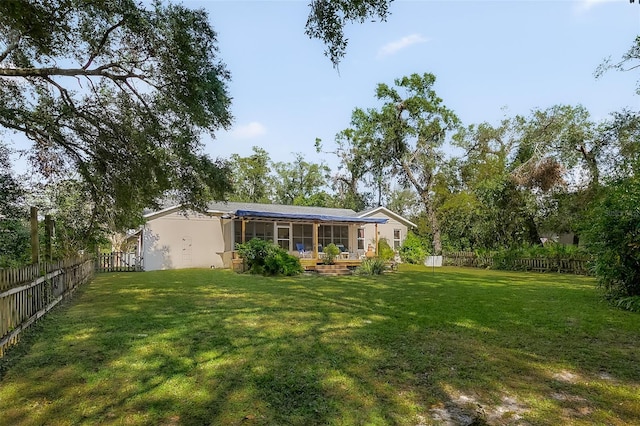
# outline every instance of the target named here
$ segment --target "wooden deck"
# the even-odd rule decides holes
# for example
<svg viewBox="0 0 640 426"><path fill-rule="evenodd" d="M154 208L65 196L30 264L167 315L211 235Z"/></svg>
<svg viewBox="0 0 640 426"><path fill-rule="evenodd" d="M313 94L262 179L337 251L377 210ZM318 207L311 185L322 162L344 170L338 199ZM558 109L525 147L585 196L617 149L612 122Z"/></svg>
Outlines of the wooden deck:
<svg viewBox="0 0 640 426"><path fill-rule="evenodd" d="M300 258L301 264L306 271L312 271L316 269L316 265L323 263L322 259L318 259ZM336 265L344 266L350 268L354 268L361 265L362 260L358 259L336 259L335 262Z"/></svg>
<svg viewBox="0 0 640 426"><path fill-rule="evenodd" d="M313 271L316 269L316 265L324 263L322 259L314 258L300 258L300 262L305 271ZM350 268L354 268L360 266L362 261L361 259L336 259L334 264ZM232 261L232 270L236 272L244 272L244 265L243 260L235 257Z"/></svg>

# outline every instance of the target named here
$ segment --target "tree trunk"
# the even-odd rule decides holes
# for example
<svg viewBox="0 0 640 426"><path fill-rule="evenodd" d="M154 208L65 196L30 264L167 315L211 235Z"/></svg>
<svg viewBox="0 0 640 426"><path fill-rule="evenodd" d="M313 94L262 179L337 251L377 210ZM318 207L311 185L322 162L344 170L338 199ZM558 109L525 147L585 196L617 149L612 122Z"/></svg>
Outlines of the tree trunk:
<svg viewBox="0 0 640 426"><path fill-rule="evenodd" d="M439 223L435 212L432 208L428 210L428 214L431 225L433 237L433 247L434 251L433 255L441 255L442 253L441 235Z"/></svg>
<svg viewBox="0 0 640 426"><path fill-rule="evenodd" d="M424 205L431 227L433 238L433 247L434 251L433 255L440 255L442 252L441 235L439 223L433 205L433 201L429 193L431 185L432 179L431 180L432 175L429 175L424 186L419 183L408 164L402 161L401 166L405 174L418 193Z"/></svg>

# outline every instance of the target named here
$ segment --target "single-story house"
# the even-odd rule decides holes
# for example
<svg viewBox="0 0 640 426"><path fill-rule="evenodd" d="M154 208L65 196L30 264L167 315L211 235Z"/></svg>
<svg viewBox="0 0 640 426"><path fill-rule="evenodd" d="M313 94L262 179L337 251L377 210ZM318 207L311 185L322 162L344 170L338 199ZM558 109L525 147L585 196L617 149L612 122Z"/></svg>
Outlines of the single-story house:
<svg viewBox="0 0 640 426"><path fill-rule="evenodd" d="M331 243L338 245L343 251L341 256L346 259L359 259L370 246L375 249L380 238L386 238L391 246L398 249L406 237L408 229L416 225L382 206L361 212L348 209L228 202L217 202L209 205L206 213L186 212L178 205L145 214L146 222L139 234L138 252L141 256L145 270L179 269L196 267L231 268L235 257L234 251L236 244L259 238L272 241L291 253L309 259L318 259L323 247Z"/></svg>

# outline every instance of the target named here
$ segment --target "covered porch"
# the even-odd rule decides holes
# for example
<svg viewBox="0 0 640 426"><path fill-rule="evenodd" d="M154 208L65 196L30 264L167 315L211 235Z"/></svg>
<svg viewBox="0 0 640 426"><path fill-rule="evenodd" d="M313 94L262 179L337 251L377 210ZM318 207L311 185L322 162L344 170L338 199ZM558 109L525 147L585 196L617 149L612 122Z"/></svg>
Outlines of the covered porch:
<svg viewBox="0 0 640 426"><path fill-rule="evenodd" d="M273 242L293 255L299 257L302 265L307 270L315 270L317 265L324 263L323 248L333 243L341 250L335 261L337 265L352 268L360 265L369 250L376 254L378 243L378 224L385 224L388 219L376 218L364 218L348 216L330 216L318 214L281 213L241 210L237 210L233 218L233 249L236 243L245 243L253 238L257 238ZM234 252L233 261L233 270L242 270L242 261ZM366 235L364 226L368 224L373 224L375 229L374 235Z"/></svg>

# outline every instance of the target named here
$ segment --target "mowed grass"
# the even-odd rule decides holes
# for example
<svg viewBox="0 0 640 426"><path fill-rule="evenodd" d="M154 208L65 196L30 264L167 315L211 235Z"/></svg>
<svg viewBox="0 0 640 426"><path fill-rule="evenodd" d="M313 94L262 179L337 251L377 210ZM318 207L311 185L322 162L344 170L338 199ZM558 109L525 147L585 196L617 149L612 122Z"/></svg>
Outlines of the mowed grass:
<svg viewBox="0 0 640 426"><path fill-rule="evenodd" d="M70 302L43 320L4 361L0 387L0 425L130 424L169 425L229 425L252 424L287 425L361 425L497 424L590 424L625 425L640 424L640 315L614 309L599 299L593 279L569 275L502 272L453 268L432 269L405 266L398 272L378 277L322 278L318 277L268 278L215 270L192 270L99 275Z"/></svg>

